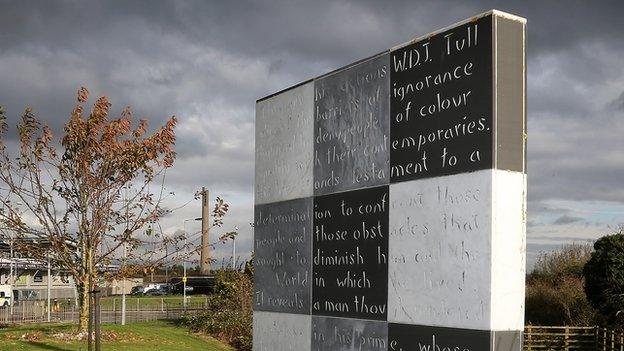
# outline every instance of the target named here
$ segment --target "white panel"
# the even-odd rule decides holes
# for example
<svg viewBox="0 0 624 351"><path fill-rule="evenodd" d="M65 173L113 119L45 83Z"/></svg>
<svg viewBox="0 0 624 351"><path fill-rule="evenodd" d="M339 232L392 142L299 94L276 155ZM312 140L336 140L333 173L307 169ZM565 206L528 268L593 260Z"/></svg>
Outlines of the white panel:
<svg viewBox="0 0 624 351"><path fill-rule="evenodd" d="M526 242L525 238L526 222L526 175L522 173L496 170L493 176L493 208L494 214L492 248L492 317L491 330L523 330L524 326L525 274Z"/></svg>
<svg viewBox="0 0 624 351"><path fill-rule="evenodd" d="M282 313L264 312L255 311L253 317L253 351L310 351L311 347L311 315L299 315Z"/></svg>
<svg viewBox="0 0 624 351"><path fill-rule="evenodd" d="M488 330L490 323L490 301L491 198L492 169L476 172L390 184L390 199L389 254L388 321L401 323Z"/></svg>
<svg viewBox="0 0 624 351"><path fill-rule="evenodd" d="M314 107L313 82L305 84L258 102L256 106L256 144L255 175L255 204L261 204L311 196L313 181L313 111Z"/></svg>

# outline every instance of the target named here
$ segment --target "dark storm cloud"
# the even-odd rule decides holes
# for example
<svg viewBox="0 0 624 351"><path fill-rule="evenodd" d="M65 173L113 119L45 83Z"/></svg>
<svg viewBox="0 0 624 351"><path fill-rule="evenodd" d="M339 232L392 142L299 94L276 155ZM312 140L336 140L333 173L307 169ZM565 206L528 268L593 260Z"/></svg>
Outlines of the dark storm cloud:
<svg viewBox="0 0 624 351"><path fill-rule="evenodd" d="M611 108L615 110L624 111L624 90L619 96L610 103Z"/></svg>
<svg viewBox="0 0 624 351"><path fill-rule="evenodd" d="M529 178L530 215L548 199L624 201L621 177L624 172L624 122L624 66L620 63L624 53L624 21L620 20L624 4L620 1L548 1L544 2L508 1L502 4L498 1L130 1L0 1L0 104L6 105L10 118L16 118L25 105L30 105L58 131L71 110L75 92L80 85L88 85L94 96L105 94L110 97L117 111L130 104L138 117L148 117L155 126L174 113L180 117L177 148L179 156L176 166L168 175L169 185L190 191L202 185L218 185L250 194L253 175L253 125L255 100L276 91L492 8L496 8L528 18Z"/></svg>
<svg viewBox="0 0 624 351"><path fill-rule="evenodd" d="M562 225L580 222L581 221L584 219L580 217L569 216L567 215L563 215L555 220L553 223L553 224L558 225Z"/></svg>

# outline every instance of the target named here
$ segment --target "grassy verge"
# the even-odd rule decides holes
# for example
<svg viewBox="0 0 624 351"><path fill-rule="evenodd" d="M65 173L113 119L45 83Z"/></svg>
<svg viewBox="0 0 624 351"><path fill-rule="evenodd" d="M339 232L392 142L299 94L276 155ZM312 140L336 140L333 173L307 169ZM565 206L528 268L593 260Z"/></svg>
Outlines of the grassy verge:
<svg viewBox="0 0 624 351"><path fill-rule="evenodd" d="M157 308L161 306L161 300L164 300L165 305L174 306L183 306L183 298L180 294L174 296L144 296L140 297L130 296L126 296L126 305L128 309L135 309L138 303L140 307ZM121 308L122 299L120 295L119 296L111 297L102 298L101 301L102 306L110 307L114 304L117 308ZM205 296L189 296L187 299L189 303L201 303L205 301Z"/></svg>
<svg viewBox="0 0 624 351"><path fill-rule="evenodd" d="M170 306L183 306L183 299L182 295L154 296L139 296L141 297L127 295L126 300L126 305L129 310L135 310L137 307L137 302L140 308L157 308L161 307L161 300L164 300L164 304ZM108 308L116 307L116 309L121 309L122 300L122 296L113 296L109 297L103 297L101 300L101 306ZM199 295L188 296L186 300L190 303L203 303L207 296ZM73 301L68 302L67 300L59 300L60 306L69 306L73 305Z"/></svg>
<svg viewBox="0 0 624 351"><path fill-rule="evenodd" d="M177 327L170 322L159 321L155 322L129 324L125 326L115 325L103 325L103 331L110 339L102 342L102 349L109 351L137 351L141 350L158 351L180 350L231 351L231 348L212 338L190 334L186 328ZM87 350L86 342L72 341L64 341L53 336L59 333L71 331L72 325L30 325L14 328L0 329L0 351L24 351L37 350L70 351Z"/></svg>

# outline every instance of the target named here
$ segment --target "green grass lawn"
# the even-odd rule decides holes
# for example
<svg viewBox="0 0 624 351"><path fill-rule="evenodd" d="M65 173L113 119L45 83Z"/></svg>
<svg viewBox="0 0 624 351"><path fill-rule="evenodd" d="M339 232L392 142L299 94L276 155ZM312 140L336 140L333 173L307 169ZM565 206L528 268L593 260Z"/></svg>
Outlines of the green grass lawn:
<svg viewBox="0 0 624 351"><path fill-rule="evenodd" d="M232 351L233 349L212 338L190 334L186 328L177 327L170 322L161 321L157 322L135 323L124 326L118 325L103 325L103 332L112 332L118 337L117 341L103 341L101 350L110 351L166 351L175 350ZM71 330L72 326L68 325L33 325L0 330L0 351L44 350L53 351L70 351L87 350L86 342L68 342L59 340L51 335L61 332Z"/></svg>

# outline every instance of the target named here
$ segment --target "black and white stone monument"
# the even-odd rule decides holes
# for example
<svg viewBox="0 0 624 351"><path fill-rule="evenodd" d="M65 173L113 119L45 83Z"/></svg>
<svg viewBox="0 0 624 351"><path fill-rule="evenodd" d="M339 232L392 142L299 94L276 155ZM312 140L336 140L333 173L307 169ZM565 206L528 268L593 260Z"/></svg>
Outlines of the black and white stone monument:
<svg viewBox="0 0 624 351"><path fill-rule="evenodd" d="M521 351L524 316L526 193L526 65L525 43L526 19L491 10L444 29L426 35L369 58L259 100L256 109L255 238L254 351L379 350L406 351Z"/></svg>

